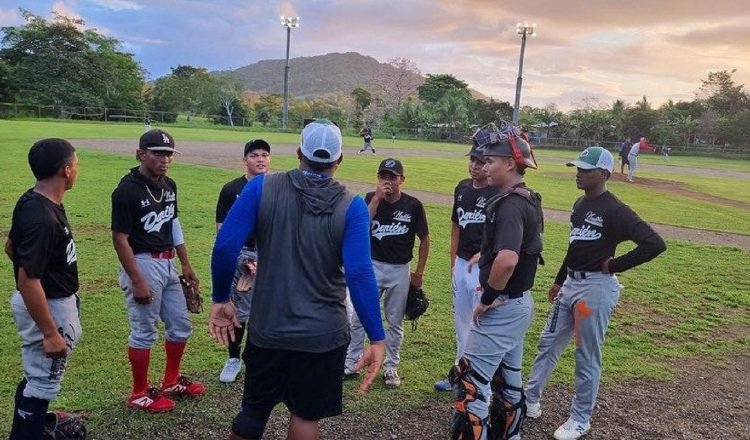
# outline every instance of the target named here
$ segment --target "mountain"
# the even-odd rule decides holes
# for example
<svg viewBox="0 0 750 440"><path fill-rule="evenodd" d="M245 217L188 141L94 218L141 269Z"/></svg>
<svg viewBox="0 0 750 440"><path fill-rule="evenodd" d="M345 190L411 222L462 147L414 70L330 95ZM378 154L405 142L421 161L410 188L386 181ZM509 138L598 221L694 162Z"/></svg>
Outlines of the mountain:
<svg viewBox="0 0 750 440"><path fill-rule="evenodd" d="M342 93L348 95L354 88L361 87L366 88L372 76L381 69L396 69L386 63L380 63L375 58L354 52L332 53L317 56L290 58L289 94L297 98L313 97L321 95ZM265 60L230 71L220 72L233 74L245 87L249 91L261 93L274 93L283 94L283 84L285 60ZM471 89L472 95L487 98Z"/></svg>

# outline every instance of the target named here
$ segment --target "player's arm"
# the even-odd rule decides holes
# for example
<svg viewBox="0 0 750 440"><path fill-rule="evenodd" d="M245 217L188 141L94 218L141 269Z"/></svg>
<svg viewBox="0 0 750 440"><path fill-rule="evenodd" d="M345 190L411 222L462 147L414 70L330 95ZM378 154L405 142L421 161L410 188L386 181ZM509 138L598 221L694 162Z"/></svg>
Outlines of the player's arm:
<svg viewBox="0 0 750 440"><path fill-rule="evenodd" d="M218 232L231 206L232 201L231 197L228 193L226 186L225 185L220 192L217 202L215 218L216 218L216 231Z"/></svg>
<svg viewBox="0 0 750 440"><path fill-rule="evenodd" d="M18 270L18 289L22 296L25 305L30 315L39 328L43 335L43 347L46 356L52 358L65 356L67 353L67 346L64 339L58 330L55 322L49 310L47 299L39 278L30 278L27 274L25 269L21 266Z"/></svg>
<svg viewBox="0 0 750 440"><path fill-rule="evenodd" d="M379 181L377 185L374 193L372 193L371 197L368 203L369 218L372 219L375 217L377 209L381 201L385 195L385 182L381 182Z"/></svg>
<svg viewBox="0 0 750 440"><path fill-rule="evenodd" d="M370 249L370 235L369 228L370 220L364 201L359 197L354 197L346 214L344 237L342 245L342 256L346 282L349 288L352 304L370 340L370 344L355 367L358 371L368 365L366 374L360 386L360 392L365 392L377 377L384 358L385 348L385 335L380 314L378 290L372 263Z"/></svg>
<svg viewBox="0 0 750 440"><path fill-rule="evenodd" d="M112 238L114 249L123 268L130 279L133 286L133 290L134 300L140 304L150 304L153 298L148 283L142 275L136 263L134 253L128 241L129 234L113 230L112 233Z"/></svg>
<svg viewBox="0 0 750 440"><path fill-rule="evenodd" d="M457 257L457 253L459 238L460 229L458 224L452 223L451 229L450 248L450 263L451 273L452 273L455 265L455 261Z"/></svg>
<svg viewBox="0 0 750 440"><path fill-rule="evenodd" d="M173 243L177 256L181 263L182 273L185 278L191 282L198 283L198 279L191 266L188 256L187 248L186 247L183 232L179 218L174 218L172 221L172 235Z"/></svg>
<svg viewBox="0 0 750 440"><path fill-rule="evenodd" d="M636 247L629 252L616 258L609 258L604 260L602 268L605 273L620 273L647 262L653 259L666 250L666 244L663 239L649 224L644 221L631 209L627 206L623 206L617 212L616 216L617 220L618 234L621 239L629 239L636 243Z"/></svg>
<svg viewBox="0 0 750 440"><path fill-rule="evenodd" d="M412 284L417 287L421 287L423 283L423 277L428 257L429 256L430 242L429 233L419 237L420 242L418 252L418 259L416 267L411 279Z"/></svg>

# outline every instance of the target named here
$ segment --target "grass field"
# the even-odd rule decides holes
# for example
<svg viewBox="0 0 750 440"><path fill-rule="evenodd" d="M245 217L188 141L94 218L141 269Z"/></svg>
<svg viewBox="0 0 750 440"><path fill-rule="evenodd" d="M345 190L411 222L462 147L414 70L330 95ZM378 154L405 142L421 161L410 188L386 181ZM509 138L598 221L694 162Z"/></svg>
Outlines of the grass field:
<svg viewBox="0 0 750 440"><path fill-rule="evenodd" d="M223 386L216 380L226 354L208 336L205 314L194 316L195 331L185 356L184 371L206 382L209 394L198 400L180 403L176 411L157 417L131 411L123 404L130 387L130 373L125 351L128 328L124 302L116 281L118 266L109 235L110 194L122 175L135 164L132 157L79 149L80 167L78 185L66 195L65 204L78 246L84 337L72 358L59 399L53 403L53 408L82 409L88 414L91 438L179 438L184 419L199 420L204 438L214 437L227 429L240 398L239 385ZM749 254L738 249L698 245L669 240L667 253L650 263L619 276L625 287L604 348L604 384L634 378L671 379L674 365L682 359L709 353L714 358L750 350L750 278L744 268L750 267ZM346 382L346 411L383 411L394 406L408 411L433 398L432 384L445 374L454 357L448 266L449 206L429 204L427 208L433 246L424 284L432 302L417 331L407 330L402 356L403 387L387 391L379 381L367 398L356 396L354 383ZM98 138L136 138L141 128L121 125L12 122L0 121L0 149L6 158L0 165L0 233L6 236L15 199L34 182L25 159L30 144L39 137ZM178 160L169 173L179 184L181 215L192 263L205 286L209 286L209 257L214 235L214 209L220 185L235 177L238 171L183 164ZM748 212L688 201L665 194L654 200L631 203L649 221L719 230L723 225L710 223L705 217L723 218L725 229L748 234ZM0 436L6 436L10 422L12 395L21 375L19 344L7 300L13 289L12 269L8 259L0 259L0 292L7 292L0 308L0 332L5 336L0 344L0 362L6 369L0 383ZM549 307L545 295L567 245L566 225L549 223L545 235L545 258L549 264L540 269L533 292L536 303L536 318L527 338L524 366L527 372ZM425 157L409 158L407 187L447 194L466 173L464 163L453 158ZM570 178L544 171L535 176L531 171L528 179L545 197L545 206L567 209L577 195ZM244 142L249 134L232 130L173 129L178 142L182 139ZM346 160L339 173L342 178L370 182L376 159ZM705 179L694 182L695 191L716 191L738 184L731 179ZM551 381L571 384L572 359L568 351ZM645 196L636 188L618 184L613 190L627 202ZM163 367L162 349L154 349L151 378L157 382ZM297 143L296 134L262 134L272 142ZM282 169L295 165L292 156L276 156L273 168ZM407 146L415 151L449 147L414 142ZM563 155L541 152L540 161L562 162ZM357 138L346 138L347 145L359 146ZM711 167L723 168L724 163L712 160Z"/></svg>

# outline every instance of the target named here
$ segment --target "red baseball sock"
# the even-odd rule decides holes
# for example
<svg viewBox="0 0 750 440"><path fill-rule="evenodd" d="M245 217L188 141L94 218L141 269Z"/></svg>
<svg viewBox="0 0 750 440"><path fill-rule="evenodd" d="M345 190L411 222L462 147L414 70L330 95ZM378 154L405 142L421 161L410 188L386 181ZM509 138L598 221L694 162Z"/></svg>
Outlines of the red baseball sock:
<svg viewBox="0 0 750 440"><path fill-rule="evenodd" d="M128 356L131 366L133 381L133 394L139 394L145 391L148 387L148 374L150 359L150 349L139 349L128 347Z"/></svg>
<svg viewBox="0 0 750 440"><path fill-rule="evenodd" d="M166 340L165 342L166 358L166 365L164 377L162 384L165 385L171 385L177 382L180 372L180 365L186 345L186 341L180 342L174 342Z"/></svg>

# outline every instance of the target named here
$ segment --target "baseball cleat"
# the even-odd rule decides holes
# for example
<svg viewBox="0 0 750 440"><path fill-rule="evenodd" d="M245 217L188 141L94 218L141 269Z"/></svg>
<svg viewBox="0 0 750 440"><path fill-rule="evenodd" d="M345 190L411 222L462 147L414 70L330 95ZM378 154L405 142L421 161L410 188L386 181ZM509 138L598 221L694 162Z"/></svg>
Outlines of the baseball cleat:
<svg viewBox="0 0 750 440"><path fill-rule="evenodd" d="M344 379L347 379L356 377L360 375L360 372L352 367L346 367L345 366L343 375Z"/></svg>
<svg viewBox="0 0 750 440"><path fill-rule="evenodd" d="M589 432L590 428L590 423L581 423L570 418L554 432L554 438L557 440L575 440L583 436Z"/></svg>
<svg viewBox="0 0 750 440"><path fill-rule="evenodd" d="M539 418L542 414L541 406L540 402L532 403L526 401L526 417L530 419L535 419Z"/></svg>
<svg viewBox="0 0 750 440"><path fill-rule="evenodd" d="M401 386L401 380L396 369L386 369L383 375L386 386L392 388L396 388Z"/></svg>
<svg viewBox="0 0 750 440"><path fill-rule="evenodd" d="M184 376L180 376L175 384L167 385L162 385L161 391L164 395L179 396L195 396L205 394L205 386L199 382L195 382Z"/></svg>
<svg viewBox="0 0 750 440"><path fill-rule="evenodd" d="M131 395L127 402L128 407L145 410L145 411L153 413L158 413L170 411L175 408L175 401L163 396L158 388L152 387L141 393Z"/></svg>
<svg viewBox="0 0 750 440"><path fill-rule="evenodd" d="M452 386L447 378L441 380L436 382L434 386L435 390L439 392L445 392L452 391Z"/></svg>
<svg viewBox="0 0 750 440"><path fill-rule="evenodd" d="M235 381L241 369L241 360L237 358L229 358L226 362L220 374L219 381L223 383L231 383Z"/></svg>

